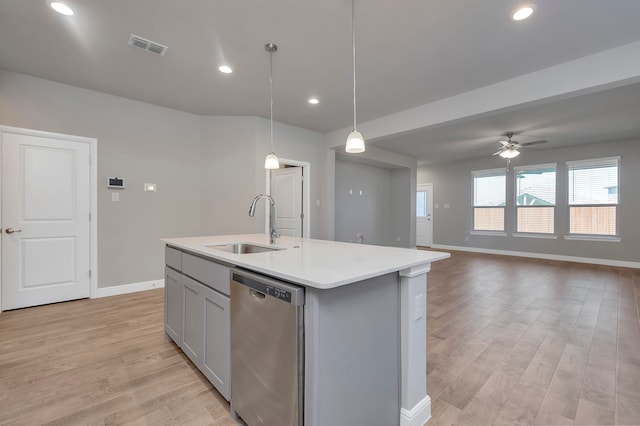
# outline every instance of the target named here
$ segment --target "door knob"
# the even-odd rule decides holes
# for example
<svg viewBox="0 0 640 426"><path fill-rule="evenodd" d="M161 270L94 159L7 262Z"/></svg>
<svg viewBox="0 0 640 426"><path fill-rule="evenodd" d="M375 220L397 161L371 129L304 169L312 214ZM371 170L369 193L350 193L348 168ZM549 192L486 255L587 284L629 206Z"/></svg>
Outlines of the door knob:
<svg viewBox="0 0 640 426"><path fill-rule="evenodd" d="M7 228L5 232L8 234L14 234L12 233L22 232L22 230L15 230L12 228Z"/></svg>

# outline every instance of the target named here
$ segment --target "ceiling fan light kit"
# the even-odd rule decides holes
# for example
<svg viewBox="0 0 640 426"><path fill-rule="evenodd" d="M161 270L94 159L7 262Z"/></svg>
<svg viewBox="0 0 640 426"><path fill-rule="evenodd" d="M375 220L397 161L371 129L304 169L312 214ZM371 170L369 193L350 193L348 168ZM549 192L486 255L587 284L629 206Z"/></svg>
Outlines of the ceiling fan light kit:
<svg viewBox="0 0 640 426"><path fill-rule="evenodd" d="M534 145L547 143L549 141L543 140L539 140L520 144L518 141L512 140L514 134L513 132L509 132L504 135L509 139L505 140L501 140L497 141L501 144L500 150L494 153L493 156L497 155L508 160L517 157L520 153L519 148Z"/></svg>
<svg viewBox="0 0 640 426"><path fill-rule="evenodd" d="M499 154L500 157L507 159L511 159L516 157L521 153L516 149L506 149L508 150L501 151Z"/></svg>

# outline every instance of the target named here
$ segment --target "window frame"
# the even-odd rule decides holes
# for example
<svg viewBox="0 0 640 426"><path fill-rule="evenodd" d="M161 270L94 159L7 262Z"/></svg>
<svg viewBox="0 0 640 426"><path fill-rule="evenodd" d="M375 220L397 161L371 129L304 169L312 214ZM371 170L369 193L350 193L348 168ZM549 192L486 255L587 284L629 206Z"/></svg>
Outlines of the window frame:
<svg viewBox="0 0 640 426"><path fill-rule="evenodd" d="M498 235L505 236L507 235L506 231L507 195L507 174L505 168L493 168L491 169L475 170L471 171L471 219L470 234L475 235ZM476 189L475 180L479 175L484 177L499 176L504 176L504 196L505 204L502 206L476 206ZM503 221L501 230L475 229L475 215L476 209L490 209L498 208L503 210Z"/></svg>
<svg viewBox="0 0 640 426"><path fill-rule="evenodd" d="M605 157L571 161L566 161L565 165L566 169L566 181L567 189L566 198L567 206L565 239L570 240L616 241L621 241L619 224L620 220L621 193L620 186L621 156L613 156L611 157ZM572 204L570 198L570 193L569 189L571 184L570 178L570 174L573 165L587 165L592 164L596 165L599 162L615 161L617 169L616 183L617 197L617 203L579 204ZM615 207L615 234L603 234L571 233L571 207Z"/></svg>
<svg viewBox="0 0 640 426"><path fill-rule="evenodd" d="M557 202L558 186L558 163L545 163L541 164L518 166L513 168L513 178L514 182L513 189L514 225L515 229L514 236L523 236L557 238L556 228L556 216L558 204ZM522 206L518 205L518 172L523 171L537 170L544 168L553 168L555 172L554 187L554 201L552 205L532 206ZM529 209L534 208L553 208L553 228L552 232L519 231L518 226L518 212L520 208L525 208Z"/></svg>

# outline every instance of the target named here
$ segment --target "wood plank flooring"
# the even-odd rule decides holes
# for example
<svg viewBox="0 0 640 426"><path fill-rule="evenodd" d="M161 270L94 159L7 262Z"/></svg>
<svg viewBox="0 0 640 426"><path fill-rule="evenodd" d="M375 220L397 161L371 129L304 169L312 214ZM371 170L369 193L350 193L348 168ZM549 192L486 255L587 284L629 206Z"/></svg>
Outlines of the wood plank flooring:
<svg viewBox="0 0 640 426"><path fill-rule="evenodd" d="M163 328L164 289L92 300L81 300L0 313L0 424L23 425L220 425L236 425L229 415L229 404L219 395L173 343L165 340Z"/></svg>
<svg viewBox="0 0 640 426"><path fill-rule="evenodd" d="M508 425L523 424L546 425L640 425L640 270L459 252L454 252L451 259L434 264L428 278L428 337L427 388L432 401L432 418L427 425Z"/></svg>
<svg viewBox="0 0 640 426"><path fill-rule="evenodd" d="M441 425L586 424L640 424L640 270L455 252L450 260L434 263L428 279L428 392L432 400L432 418L426 426ZM63 303L0 313L0 424L25 425L233 425L228 405L173 343L165 341L163 330L163 289L127 295Z"/></svg>

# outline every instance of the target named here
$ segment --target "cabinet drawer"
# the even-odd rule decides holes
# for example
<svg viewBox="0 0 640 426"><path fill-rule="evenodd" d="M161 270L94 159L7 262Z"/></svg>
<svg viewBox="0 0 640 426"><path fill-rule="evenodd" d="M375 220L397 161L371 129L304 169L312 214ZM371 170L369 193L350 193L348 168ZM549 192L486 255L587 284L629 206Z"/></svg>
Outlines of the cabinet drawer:
<svg viewBox="0 0 640 426"><path fill-rule="evenodd" d="M172 248L168 246L165 246L165 264L170 267L178 271L182 271L182 252L176 249Z"/></svg>
<svg viewBox="0 0 640 426"><path fill-rule="evenodd" d="M182 253L182 272L187 275L208 286L226 295L230 295L230 268L208 260L186 253Z"/></svg>

